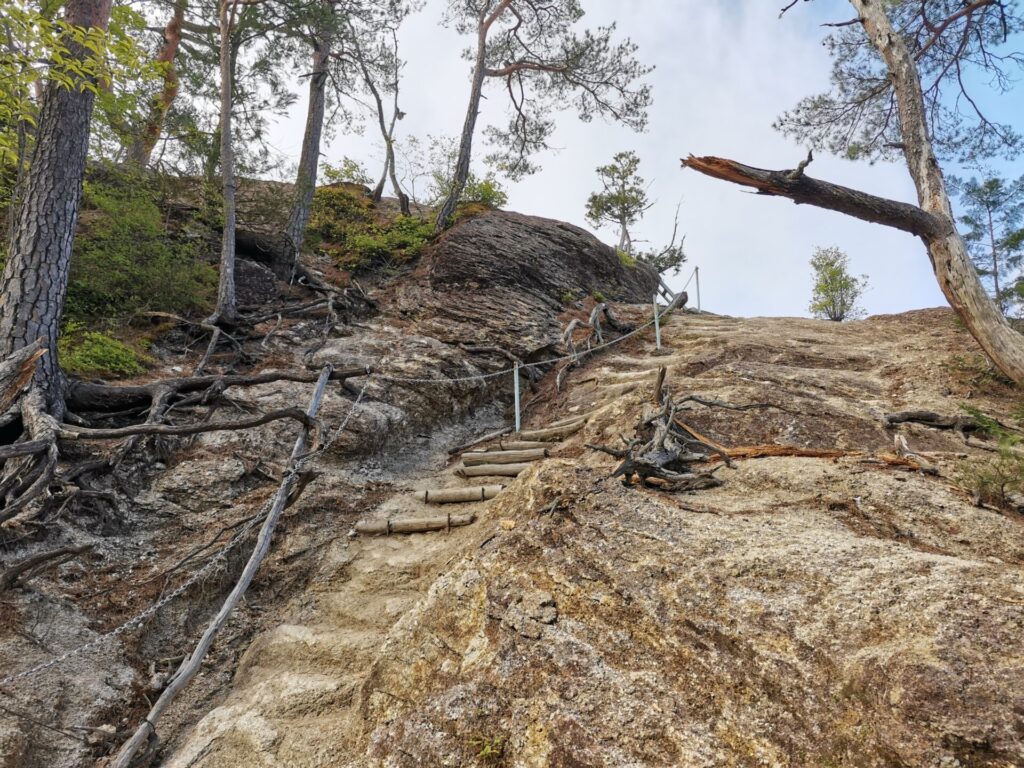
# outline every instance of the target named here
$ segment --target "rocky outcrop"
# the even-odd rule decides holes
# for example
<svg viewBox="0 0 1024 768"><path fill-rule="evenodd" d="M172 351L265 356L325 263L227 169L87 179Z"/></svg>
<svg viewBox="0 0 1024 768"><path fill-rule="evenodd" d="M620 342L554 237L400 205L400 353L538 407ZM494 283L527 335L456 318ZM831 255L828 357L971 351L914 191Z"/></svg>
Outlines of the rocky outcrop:
<svg viewBox="0 0 1024 768"><path fill-rule="evenodd" d="M513 482L495 501L474 505L479 522L450 534L348 542L323 582L293 606L292 619L255 646L242 663L236 688L169 761L174 768L257 765L409 767L418 766L817 766L1006 768L1024 764L1024 660L1017 641L1024 629L1024 525L1018 513L976 507L955 482L966 448L956 435L914 426L899 429L915 450L927 452L940 474L931 476L880 460L894 438L881 416L915 406L953 414L967 396L983 412L1010 423L1019 394L973 366L973 344L949 312L932 311L846 324L790 319L736 319L680 314L663 328L668 354L654 355L650 338L639 339L579 372L534 424L572 413L592 412L591 421L550 459ZM686 496L620 485L608 456L583 450L584 442L614 444L619 434L631 435L662 365L674 397L692 394L753 408L734 410L689 404L679 417L725 447L767 443L851 451L835 459L778 457L737 461L721 487Z"/></svg>
<svg viewBox="0 0 1024 768"><path fill-rule="evenodd" d="M461 222L425 253L411 279L402 281L386 299L385 306L420 332L450 343L497 344L525 359L556 343L563 328L556 320L573 302L590 297L614 302L639 303L649 302L657 286L657 273L645 264L624 264L615 250L582 229L560 221L502 211L489 211Z"/></svg>

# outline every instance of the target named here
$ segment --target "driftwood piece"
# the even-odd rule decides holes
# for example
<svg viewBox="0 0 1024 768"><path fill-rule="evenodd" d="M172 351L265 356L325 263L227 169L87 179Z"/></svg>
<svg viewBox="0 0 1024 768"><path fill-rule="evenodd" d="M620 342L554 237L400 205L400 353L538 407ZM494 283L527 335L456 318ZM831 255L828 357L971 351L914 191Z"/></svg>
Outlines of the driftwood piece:
<svg viewBox="0 0 1024 768"><path fill-rule="evenodd" d="M235 585L208 626L191 654L186 657L142 722L118 752L110 768L129 768L138 750L155 738L157 725L165 710L197 673L217 634L226 622L248 588L270 547L272 535L282 512L294 488L306 450L308 428L302 431L294 443L287 471L274 497L258 535L254 548ZM327 383L331 379L332 367L327 365L320 373L306 415L310 423L316 419Z"/></svg>
<svg viewBox="0 0 1024 768"><path fill-rule="evenodd" d="M455 515L451 514L443 516L423 518L391 518L383 520L369 521L361 521L354 526L355 533L366 535L378 535L407 534L438 531L469 525L475 521L475 514L469 514Z"/></svg>
<svg viewBox="0 0 1024 768"><path fill-rule="evenodd" d="M468 467L489 464L511 464L531 462L540 460L549 456L549 451L545 448L536 448L538 449L496 451L485 451L469 453L463 453L462 458L463 464Z"/></svg>
<svg viewBox="0 0 1024 768"><path fill-rule="evenodd" d="M412 495L417 499L426 503L442 504L475 502L493 499L504 489L505 485L489 485L485 486L464 487L417 491Z"/></svg>
<svg viewBox="0 0 1024 768"><path fill-rule="evenodd" d="M536 430L523 431L516 434L517 439L525 441L557 441L569 436L580 430L585 423L585 420L580 420L566 425Z"/></svg>
<svg viewBox="0 0 1024 768"><path fill-rule="evenodd" d="M464 478L475 477L500 476L509 476L513 477L517 476L524 471L530 468L531 464L527 463L518 463L516 464L487 464L463 467L456 470L456 474Z"/></svg>

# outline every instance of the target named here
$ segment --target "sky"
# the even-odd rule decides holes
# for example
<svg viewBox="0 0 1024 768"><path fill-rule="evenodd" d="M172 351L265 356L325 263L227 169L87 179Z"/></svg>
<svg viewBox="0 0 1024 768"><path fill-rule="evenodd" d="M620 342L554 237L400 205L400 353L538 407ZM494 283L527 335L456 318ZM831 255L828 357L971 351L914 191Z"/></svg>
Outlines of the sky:
<svg viewBox="0 0 1024 768"><path fill-rule="evenodd" d="M507 183L510 210L567 221L593 231L584 218L586 198L598 187L595 169L621 150L637 151L654 206L631 234L655 247L669 241L677 202L682 202L679 221L688 259L679 275L666 277L671 288L681 288L696 265L700 270L702 308L736 316L807 316L812 280L808 262L816 246L837 246L849 255L852 272L868 276L869 286L861 302L870 315L945 305L921 242L908 234L783 199L755 195L737 186L680 168L680 159L688 154L721 156L771 170L793 168L807 151L771 128L772 120L802 97L827 89L830 61L823 47L823 21L843 21L851 16L849 4L840 0L800 4L779 19L780 0L583 0L585 26L617 23L618 35L631 37L643 62L656 66L650 78L654 99L647 131L641 134L598 119L584 124L571 111L558 115L552 150L536 157L540 172L517 183ZM460 55L469 40L440 25L445 0L427 0L424 9L406 22L401 31L401 55L407 62L401 86L401 106L408 116L398 124L398 136L456 135L461 129L468 97L470 66ZM818 154L807 174L894 199L917 202L905 165L849 161ZM346 156L362 160L375 177L381 165L381 139L370 123L362 135L335 135L323 149L324 160L336 163ZM273 125L270 144L288 158L298 158L306 105L303 99ZM481 129L489 123L505 124L505 101L500 86L494 83L486 93L475 146L478 158L486 154ZM595 234L613 244L618 233L608 228ZM1020 99L1019 91L996 106L1005 111L1008 99ZM1024 169L1018 165L1000 169L1020 174ZM691 306L697 302L691 285Z"/></svg>

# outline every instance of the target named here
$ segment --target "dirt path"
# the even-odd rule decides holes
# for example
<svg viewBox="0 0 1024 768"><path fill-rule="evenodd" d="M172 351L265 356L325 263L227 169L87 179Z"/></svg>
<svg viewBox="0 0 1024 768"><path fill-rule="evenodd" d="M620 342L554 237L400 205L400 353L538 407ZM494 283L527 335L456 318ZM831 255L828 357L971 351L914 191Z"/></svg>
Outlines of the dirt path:
<svg viewBox="0 0 1024 768"><path fill-rule="evenodd" d="M324 554L308 589L288 606L286 622L259 636L242 657L228 698L205 717L180 745L172 745L174 755L164 764L169 767L256 765L337 766L352 758L361 741L360 704L367 675L389 632L425 595L438 576L480 536L480 526L493 525L486 513L489 501L451 506L461 514L476 513L479 519L474 525L445 532L381 537L338 537ZM434 436L426 446L390 461L334 470L342 481L384 481L408 488L388 498L364 519L433 516L447 509L417 501L412 491L479 484L454 475L458 460L451 460L444 448L451 440L451 432Z"/></svg>

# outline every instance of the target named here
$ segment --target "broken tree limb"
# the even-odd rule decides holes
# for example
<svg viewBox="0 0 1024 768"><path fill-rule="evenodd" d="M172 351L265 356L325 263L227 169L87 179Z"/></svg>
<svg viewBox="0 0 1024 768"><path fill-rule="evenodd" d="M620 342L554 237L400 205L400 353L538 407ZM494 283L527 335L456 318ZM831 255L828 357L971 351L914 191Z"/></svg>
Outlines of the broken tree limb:
<svg viewBox="0 0 1024 768"><path fill-rule="evenodd" d="M538 449L495 451L486 451L467 453L462 454L463 463L466 467L488 464L510 464L531 462L540 460L549 456L549 451L545 448Z"/></svg>
<svg viewBox="0 0 1024 768"><path fill-rule="evenodd" d="M354 526L355 533L365 535L379 535L406 534L447 530L451 528L469 525L475 521L475 515L471 513L460 515L452 515L424 518L397 518L373 521L361 521Z"/></svg>
<svg viewBox="0 0 1024 768"><path fill-rule="evenodd" d="M508 476L515 477L531 467L531 463L518 463L514 464L487 464L462 467L456 470L456 474L464 478L475 477L500 476Z"/></svg>
<svg viewBox="0 0 1024 768"><path fill-rule="evenodd" d="M748 166L732 160L712 156L698 157L691 155L681 161L684 168L690 168L708 176L756 189L759 194L786 197L797 203L809 204L850 215L863 220L888 226L922 237L936 237L944 235L948 227L947 222L915 205L884 198L809 177L802 173L794 174L792 170L774 171Z"/></svg>
<svg viewBox="0 0 1024 768"><path fill-rule="evenodd" d="M440 504L476 502L488 500L494 498L504 489L505 485L490 485L488 486L479 486L441 489L417 491L412 496L426 503Z"/></svg>
<svg viewBox="0 0 1024 768"><path fill-rule="evenodd" d="M184 660L142 722L117 753L110 768L129 768L137 751L155 737L157 724L168 706L197 673L217 634L226 622L248 588L270 547L273 532L295 485L306 449L309 429L305 428L296 439L284 477L273 499L259 532L255 546L236 583L190 655ZM332 367L328 365L321 370L306 415L309 423L316 420L327 383L331 379Z"/></svg>
<svg viewBox="0 0 1024 768"><path fill-rule="evenodd" d="M524 441L557 441L569 436L580 430L586 424L585 420L580 420L566 425L536 430L523 431L516 434L517 438Z"/></svg>

